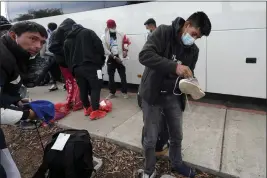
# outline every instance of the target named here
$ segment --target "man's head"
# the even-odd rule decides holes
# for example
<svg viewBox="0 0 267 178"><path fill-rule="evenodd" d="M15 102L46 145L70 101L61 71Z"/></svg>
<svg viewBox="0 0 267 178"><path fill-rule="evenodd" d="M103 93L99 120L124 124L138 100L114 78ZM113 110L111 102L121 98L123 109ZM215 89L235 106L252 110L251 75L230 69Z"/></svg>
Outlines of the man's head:
<svg viewBox="0 0 267 178"><path fill-rule="evenodd" d="M20 46L31 54L31 56L34 56L39 53L42 47L45 43L48 36L46 29L41 25L34 22L25 21L23 22L19 22L15 24L10 28L9 32L9 36Z"/></svg>
<svg viewBox="0 0 267 178"><path fill-rule="evenodd" d="M196 39L198 39L202 37L203 36L209 36L209 35L211 31L211 24L210 20L207 15L203 12L196 12L193 14L187 19L182 28L181 34L182 42L186 45L192 45Z"/></svg>
<svg viewBox="0 0 267 178"><path fill-rule="evenodd" d="M146 27L146 28L149 32L153 32L156 28L157 26L156 25L156 21L152 18L148 19L144 24Z"/></svg>
<svg viewBox="0 0 267 178"><path fill-rule="evenodd" d="M52 22L50 23L49 23L47 27L48 27L49 30L53 32L53 31L57 29L57 24Z"/></svg>
<svg viewBox="0 0 267 178"><path fill-rule="evenodd" d="M107 21L107 27L111 33L115 33L116 31L116 22L114 20L110 19Z"/></svg>

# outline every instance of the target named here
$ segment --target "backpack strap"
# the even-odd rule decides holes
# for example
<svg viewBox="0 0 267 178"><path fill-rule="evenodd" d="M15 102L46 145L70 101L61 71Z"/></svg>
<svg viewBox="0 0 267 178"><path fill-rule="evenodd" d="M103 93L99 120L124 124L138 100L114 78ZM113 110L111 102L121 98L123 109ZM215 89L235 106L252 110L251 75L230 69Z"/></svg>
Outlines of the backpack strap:
<svg viewBox="0 0 267 178"><path fill-rule="evenodd" d="M43 161L41 165L40 166L37 171L32 178L48 178L44 176L47 174L46 173L49 169L49 163L51 163L54 159L56 155L56 151L55 150L51 150L52 146L53 146L54 142L53 143L49 143L45 148L44 152Z"/></svg>
<svg viewBox="0 0 267 178"><path fill-rule="evenodd" d="M37 171L32 178L45 178L45 175L48 169L48 161L47 157L48 147L46 147L44 152L43 161L41 165L40 166Z"/></svg>

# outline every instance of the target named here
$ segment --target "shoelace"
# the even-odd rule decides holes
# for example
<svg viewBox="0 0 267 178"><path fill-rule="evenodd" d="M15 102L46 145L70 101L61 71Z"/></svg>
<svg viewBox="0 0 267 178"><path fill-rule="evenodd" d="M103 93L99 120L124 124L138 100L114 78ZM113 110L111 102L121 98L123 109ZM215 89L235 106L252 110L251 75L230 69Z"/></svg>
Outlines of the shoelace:
<svg viewBox="0 0 267 178"><path fill-rule="evenodd" d="M179 75L176 80L175 85L173 89L173 94L177 96L184 94L181 92L180 94L175 92L176 87L177 89L177 85L179 82ZM187 106L188 104L188 109L190 113L192 112L189 102L187 95L185 93L186 98ZM193 80L195 78L188 78L189 81Z"/></svg>

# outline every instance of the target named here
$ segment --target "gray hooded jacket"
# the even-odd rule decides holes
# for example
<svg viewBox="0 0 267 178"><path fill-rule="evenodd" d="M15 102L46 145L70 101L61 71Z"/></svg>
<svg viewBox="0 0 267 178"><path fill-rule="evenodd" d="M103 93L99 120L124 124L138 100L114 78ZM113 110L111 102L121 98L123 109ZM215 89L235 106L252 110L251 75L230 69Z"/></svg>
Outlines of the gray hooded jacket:
<svg viewBox="0 0 267 178"><path fill-rule="evenodd" d="M161 92L163 85L167 84L170 87L175 84L175 80L178 76L176 74L176 70L177 62L172 60L172 56L175 55L177 59L181 61L183 65L189 66L192 71L193 71L198 58L199 48L194 44L189 47L184 46L181 41L181 39L178 35L184 24L185 20L179 17L172 22L172 25L160 25L152 34L145 44L142 50L139 54L139 62L145 66L145 70L142 77L141 82L141 86L139 92L140 96L150 105L156 104L158 98ZM181 107L183 111L185 107L185 96L181 96Z"/></svg>

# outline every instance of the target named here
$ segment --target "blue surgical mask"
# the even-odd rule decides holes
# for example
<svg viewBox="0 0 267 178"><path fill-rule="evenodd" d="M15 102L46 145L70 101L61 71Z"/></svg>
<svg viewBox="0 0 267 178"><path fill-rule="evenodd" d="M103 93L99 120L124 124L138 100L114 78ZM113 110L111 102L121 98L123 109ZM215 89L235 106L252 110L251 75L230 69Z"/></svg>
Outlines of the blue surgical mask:
<svg viewBox="0 0 267 178"><path fill-rule="evenodd" d="M188 33L184 34L182 36L182 41L184 45L189 46L193 45L195 41L195 39Z"/></svg>

